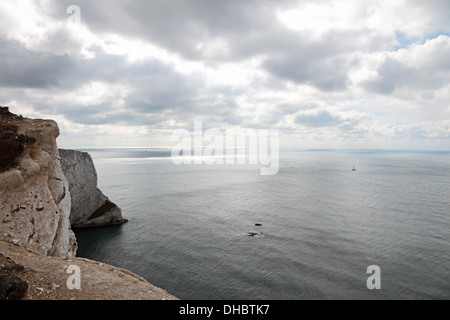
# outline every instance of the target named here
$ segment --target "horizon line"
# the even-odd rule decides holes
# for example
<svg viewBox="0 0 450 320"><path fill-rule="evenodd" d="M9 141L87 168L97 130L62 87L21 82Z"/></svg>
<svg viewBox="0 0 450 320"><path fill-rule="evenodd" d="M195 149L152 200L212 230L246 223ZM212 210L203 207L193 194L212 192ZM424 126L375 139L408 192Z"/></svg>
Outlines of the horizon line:
<svg viewBox="0 0 450 320"><path fill-rule="evenodd" d="M308 151L391 151L414 152L450 152L450 149L442 149L406 148L313 148L291 147L280 147L279 150L285 150ZM142 149L165 150L172 150L174 146L162 146L128 147L119 146L115 147L58 147L58 149L72 149L76 150L91 149ZM248 148L240 148L236 147L233 149L250 149ZM195 148L192 148L188 150L195 150Z"/></svg>

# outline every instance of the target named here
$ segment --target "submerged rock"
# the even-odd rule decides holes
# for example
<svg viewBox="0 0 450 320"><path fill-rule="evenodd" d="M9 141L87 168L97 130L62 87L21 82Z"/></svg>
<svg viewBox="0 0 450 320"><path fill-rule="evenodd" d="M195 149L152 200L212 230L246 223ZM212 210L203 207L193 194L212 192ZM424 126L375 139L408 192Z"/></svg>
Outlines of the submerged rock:
<svg viewBox="0 0 450 320"><path fill-rule="evenodd" d="M79 151L59 149L62 169L69 183L69 188L71 196L71 207L70 220L73 228L94 227L122 224L128 221L122 218L122 212L120 208L108 199L97 186L97 173L92 158L88 153Z"/></svg>
<svg viewBox="0 0 450 320"><path fill-rule="evenodd" d="M255 232L249 232L248 231L247 236L253 237L256 236L261 235L261 233Z"/></svg>

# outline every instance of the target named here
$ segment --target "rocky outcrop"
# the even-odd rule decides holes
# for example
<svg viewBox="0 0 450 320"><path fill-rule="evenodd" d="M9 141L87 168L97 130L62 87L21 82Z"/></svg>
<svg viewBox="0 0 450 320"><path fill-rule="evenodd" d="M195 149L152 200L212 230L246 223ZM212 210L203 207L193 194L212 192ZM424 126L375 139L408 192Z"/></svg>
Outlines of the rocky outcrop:
<svg viewBox="0 0 450 320"><path fill-rule="evenodd" d="M61 169L56 139L59 135L59 128L54 120L37 120L24 118L10 113L7 107L0 107L0 229L15 232L20 239L30 244L35 245L41 254L46 255L65 257L74 257L77 249L76 237L72 231L69 218L71 205L71 199L69 191L69 185Z"/></svg>
<svg viewBox="0 0 450 320"><path fill-rule="evenodd" d="M129 271L99 262L83 258L65 258L43 256L35 247L24 242L16 234L0 230L0 300L3 292L4 299L45 300L177 300L177 298L164 290L151 284L141 277ZM70 288L67 284L71 275L70 271L75 266L79 268L80 282L78 288Z"/></svg>
<svg viewBox="0 0 450 320"><path fill-rule="evenodd" d="M92 159L88 154L74 151L62 151L64 168L70 180L70 185L63 172L61 166L61 160L56 141L60 130L53 120L34 120L12 114L7 107L0 107L0 300L14 300L18 299L33 300L119 300L158 299L167 300L178 299L163 290L150 284L143 278L129 271L87 259L75 258L77 247L76 239L71 227L72 223L76 226L90 226L123 223L120 209L107 198L97 187L97 178ZM72 267L78 268L81 279L81 287L75 288L68 285ZM74 203L73 217L71 214L72 202ZM71 191L75 195L72 201Z"/></svg>
<svg viewBox="0 0 450 320"><path fill-rule="evenodd" d="M71 207L70 220L73 228L94 227L121 224L128 221L122 218L122 213L121 209L107 198L97 186L97 173L92 159L89 153L72 150L59 149L59 153L61 157L61 165L63 172L69 183L69 189L71 196Z"/></svg>
<svg viewBox="0 0 450 320"><path fill-rule="evenodd" d="M20 273L24 271L24 267L21 265L14 262L10 257L6 257L4 254L0 253L0 300L19 300L24 299L27 293L29 288L28 283L16 275L16 273Z"/></svg>

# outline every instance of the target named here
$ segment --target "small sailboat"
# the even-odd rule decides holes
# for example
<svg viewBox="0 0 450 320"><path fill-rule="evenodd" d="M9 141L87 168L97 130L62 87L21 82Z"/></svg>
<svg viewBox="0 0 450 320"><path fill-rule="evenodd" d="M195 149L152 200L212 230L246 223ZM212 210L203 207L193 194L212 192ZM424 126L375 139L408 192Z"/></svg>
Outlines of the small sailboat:
<svg viewBox="0 0 450 320"><path fill-rule="evenodd" d="M353 165L352 171L357 171L356 167L354 166Z"/></svg>

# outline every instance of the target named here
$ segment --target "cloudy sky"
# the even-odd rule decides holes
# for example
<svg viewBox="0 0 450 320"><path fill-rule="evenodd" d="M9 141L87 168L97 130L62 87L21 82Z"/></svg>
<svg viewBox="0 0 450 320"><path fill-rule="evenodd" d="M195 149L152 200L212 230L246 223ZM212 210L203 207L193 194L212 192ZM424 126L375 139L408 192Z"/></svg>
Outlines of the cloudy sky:
<svg viewBox="0 0 450 320"><path fill-rule="evenodd" d="M280 129L281 146L307 148L407 148L450 149L450 0L295 1L291 0L150 0L1 0L0 8L0 105L9 106L13 112L30 117L54 118L62 130L59 145L63 147L158 147L174 145L170 138L173 130L181 128L192 130L195 120L203 120L204 129ZM66 10L72 5L80 7L81 21L77 23L77 11Z"/></svg>

